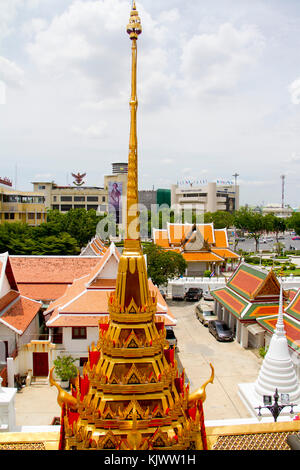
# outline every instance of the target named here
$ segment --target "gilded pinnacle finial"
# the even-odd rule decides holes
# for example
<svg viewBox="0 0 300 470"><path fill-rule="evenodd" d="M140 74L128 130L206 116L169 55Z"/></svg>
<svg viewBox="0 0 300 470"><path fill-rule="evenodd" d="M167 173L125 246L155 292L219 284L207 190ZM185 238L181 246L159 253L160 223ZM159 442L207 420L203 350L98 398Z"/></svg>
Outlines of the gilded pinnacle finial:
<svg viewBox="0 0 300 470"><path fill-rule="evenodd" d="M127 32L129 35L131 40L137 40L139 35L143 32L142 31L141 21L137 11L135 1L133 1L132 8L130 15L129 23L127 26Z"/></svg>

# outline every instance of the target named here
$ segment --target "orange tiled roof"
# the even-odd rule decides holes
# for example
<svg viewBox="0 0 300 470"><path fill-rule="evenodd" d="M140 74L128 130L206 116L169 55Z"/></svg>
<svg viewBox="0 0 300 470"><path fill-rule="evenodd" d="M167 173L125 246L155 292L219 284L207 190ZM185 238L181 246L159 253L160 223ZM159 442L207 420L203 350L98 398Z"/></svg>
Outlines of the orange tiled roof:
<svg viewBox="0 0 300 470"><path fill-rule="evenodd" d="M184 224L170 223L167 230L168 232L168 236L169 244L172 245L180 245L182 241L188 234L194 225L190 224Z"/></svg>
<svg viewBox="0 0 300 470"><path fill-rule="evenodd" d="M64 256L55 257L49 256L10 256L11 265L16 279L17 284L24 283L22 284L33 283L72 283L74 279L78 278L89 273L92 267L99 263L99 257L82 257L76 256L72 257Z"/></svg>
<svg viewBox="0 0 300 470"><path fill-rule="evenodd" d="M33 300L20 296L16 301L11 302L11 304L0 318L0 322L16 330L18 334L23 334L37 314L42 304Z"/></svg>
<svg viewBox="0 0 300 470"><path fill-rule="evenodd" d="M37 283L31 284L19 284L19 291L23 296L28 297L34 300L52 301L62 296L65 292L69 284L35 284Z"/></svg>
<svg viewBox="0 0 300 470"><path fill-rule="evenodd" d="M215 245L218 248L228 248L227 230L225 228L223 229L214 229Z"/></svg>
<svg viewBox="0 0 300 470"><path fill-rule="evenodd" d="M224 261L222 257L212 252L183 252L182 255L187 262L219 262Z"/></svg>
<svg viewBox="0 0 300 470"><path fill-rule="evenodd" d="M154 239L154 243L163 248L169 248L170 246L168 238L168 234L167 230L163 230L155 229L153 232Z"/></svg>
<svg viewBox="0 0 300 470"><path fill-rule="evenodd" d="M215 242L215 235L213 227L213 224L197 224L197 228L200 232L204 240L211 244Z"/></svg>
<svg viewBox="0 0 300 470"><path fill-rule="evenodd" d="M60 313L66 314L71 312L72 313L84 313L107 314L108 302L108 293L111 291L97 290L85 290L76 298L72 301L68 302L66 306L64 306L60 309Z"/></svg>
<svg viewBox="0 0 300 470"><path fill-rule="evenodd" d="M229 259L232 258L237 259L241 257L229 249L223 248L212 248L212 251L216 254L225 259Z"/></svg>
<svg viewBox="0 0 300 470"><path fill-rule="evenodd" d="M95 288L100 289L98 288L109 289L109 288L114 289L116 286L116 279L96 279L89 285L89 289L91 288Z"/></svg>
<svg viewBox="0 0 300 470"><path fill-rule="evenodd" d="M45 314L51 313L51 316L47 323L49 327L86 326L97 326L101 318L108 315L108 293L112 290L96 289L89 290L86 284L87 276L85 278L75 281L76 287L70 286L67 293L55 302L50 305ZM156 286L149 279L149 288L157 294L157 315L165 319L165 325L174 325L176 321L169 308ZM89 318L92 313L95 316Z"/></svg>
<svg viewBox="0 0 300 470"><path fill-rule="evenodd" d="M5 308L14 300L19 296L19 293L17 291L11 290L8 293L3 296L0 300L0 316L2 311Z"/></svg>

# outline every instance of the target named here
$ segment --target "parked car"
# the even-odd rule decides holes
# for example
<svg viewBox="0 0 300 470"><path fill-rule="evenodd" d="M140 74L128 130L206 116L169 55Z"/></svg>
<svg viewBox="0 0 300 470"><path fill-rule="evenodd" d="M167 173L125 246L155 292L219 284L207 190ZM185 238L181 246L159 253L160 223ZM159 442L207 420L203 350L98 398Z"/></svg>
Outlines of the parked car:
<svg viewBox="0 0 300 470"><path fill-rule="evenodd" d="M198 304L195 309L196 316L201 323L205 326L207 327L210 321L218 319L217 318L217 317L212 309L207 306Z"/></svg>
<svg viewBox="0 0 300 470"><path fill-rule="evenodd" d="M202 292L203 292L201 288L189 288L185 295L185 300L192 301L198 301L200 300L202 296Z"/></svg>
<svg viewBox="0 0 300 470"><path fill-rule="evenodd" d="M300 236L294 236L293 238L292 236L292 240L300 240Z"/></svg>
<svg viewBox="0 0 300 470"><path fill-rule="evenodd" d="M234 337L233 331L229 328L225 322L220 320L212 320L208 325L208 329L211 334L219 341L231 341L235 338Z"/></svg>
<svg viewBox="0 0 300 470"><path fill-rule="evenodd" d="M173 286L172 284L172 300L184 300L185 296L185 288L183 284L182 285L178 285L174 284Z"/></svg>
<svg viewBox="0 0 300 470"><path fill-rule="evenodd" d="M204 291L203 294L203 299L209 301L213 301L214 299L209 289L208 289Z"/></svg>
<svg viewBox="0 0 300 470"><path fill-rule="evenodd" d="M176 349L177 347L177 339L174 333L174 331L172 327L168 326L166 326L166 338L170 346L175 346Z"/></svg>
<svg viewBox="0 0 300 470"><path fill-rule="evenodd" d="M166 299L166 292L162 289L159 290L159 291L163 298Z"/></svg>

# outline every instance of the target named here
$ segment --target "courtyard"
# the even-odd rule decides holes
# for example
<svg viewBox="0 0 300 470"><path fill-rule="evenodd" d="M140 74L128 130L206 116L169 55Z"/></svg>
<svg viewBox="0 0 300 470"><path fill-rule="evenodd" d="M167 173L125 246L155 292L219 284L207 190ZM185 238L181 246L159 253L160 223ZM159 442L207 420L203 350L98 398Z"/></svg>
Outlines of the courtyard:
<svg viewBox="0 0 300 470"><path fill-rule="evenodd" d="M214 366L215 374L214 384L209 383L206 390L207 398L204 404L205 420L241 419L249 418L250 414L238 395L238 384L255 381L259 372L261 361L252 351L244 349L234 341L230 343L219 343L199 321L195 315L195 302L167 301L177 321L177 325L174 329L178 342L177 360L180 369L183 367L192 392L209 379L211 372L210 363ZM21 392L16 394L15 404L16 408L16 426L49 426L53 421L53 417L60 417L60 409L57 403L57 390L45 382L23 388Z"/></svg>
<svg viewBox="0 0 300 470"><path fill-rule="evenodd" d="M210 362L213 366L215 371L214 383L207 386L206 390L207 396L204 406L205 420L240 419L252 417L238 395L238 383L254 382L257 378L262 361L253 351L242 348L236 341L225 343L219 342L209 333L208 328L202 325L195 315L195 303L167 300L171 310L177 321L177 325L174 329L178 342L178 350L177 357L180 366L184 368L192 392L209 379L211 373ZM210 302L200 301L206 305Z"/></svg>

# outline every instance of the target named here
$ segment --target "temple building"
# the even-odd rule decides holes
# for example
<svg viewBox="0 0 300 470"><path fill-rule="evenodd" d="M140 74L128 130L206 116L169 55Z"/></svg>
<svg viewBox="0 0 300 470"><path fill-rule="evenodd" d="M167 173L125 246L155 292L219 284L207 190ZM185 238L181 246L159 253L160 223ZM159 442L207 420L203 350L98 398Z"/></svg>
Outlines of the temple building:
<svg viewBox="0 0 300 470"><path fill-rule="evenodd" d="M175 251L182 254L187 263L187 267L186 276L202 276L206 270L216 275L218 275L230 268L232 271L241 257L230 249L226 229L215 229L213 223L205 224L193 224L167 223L167 229L153 229L153 242L163 249Z"/></svg>
<svg viewBox="0 0 300 470"><path fill-rule="evenodd" d="M212 295L215 299L215 312L219 319L223 320L231 327L235 334L235 339L244 347L268 347L272 335L276 328L278 313L280 294L280 284L274 272L253 266L243 262L238 267L229 279L225 286L211 291ZM283 306L284 312L283 319L287 335L287 340L291 354L298 349L297 345L299 341L300 331L300 326L299 303L299 291L296 295L288 290L283 290Z"/></svg>

